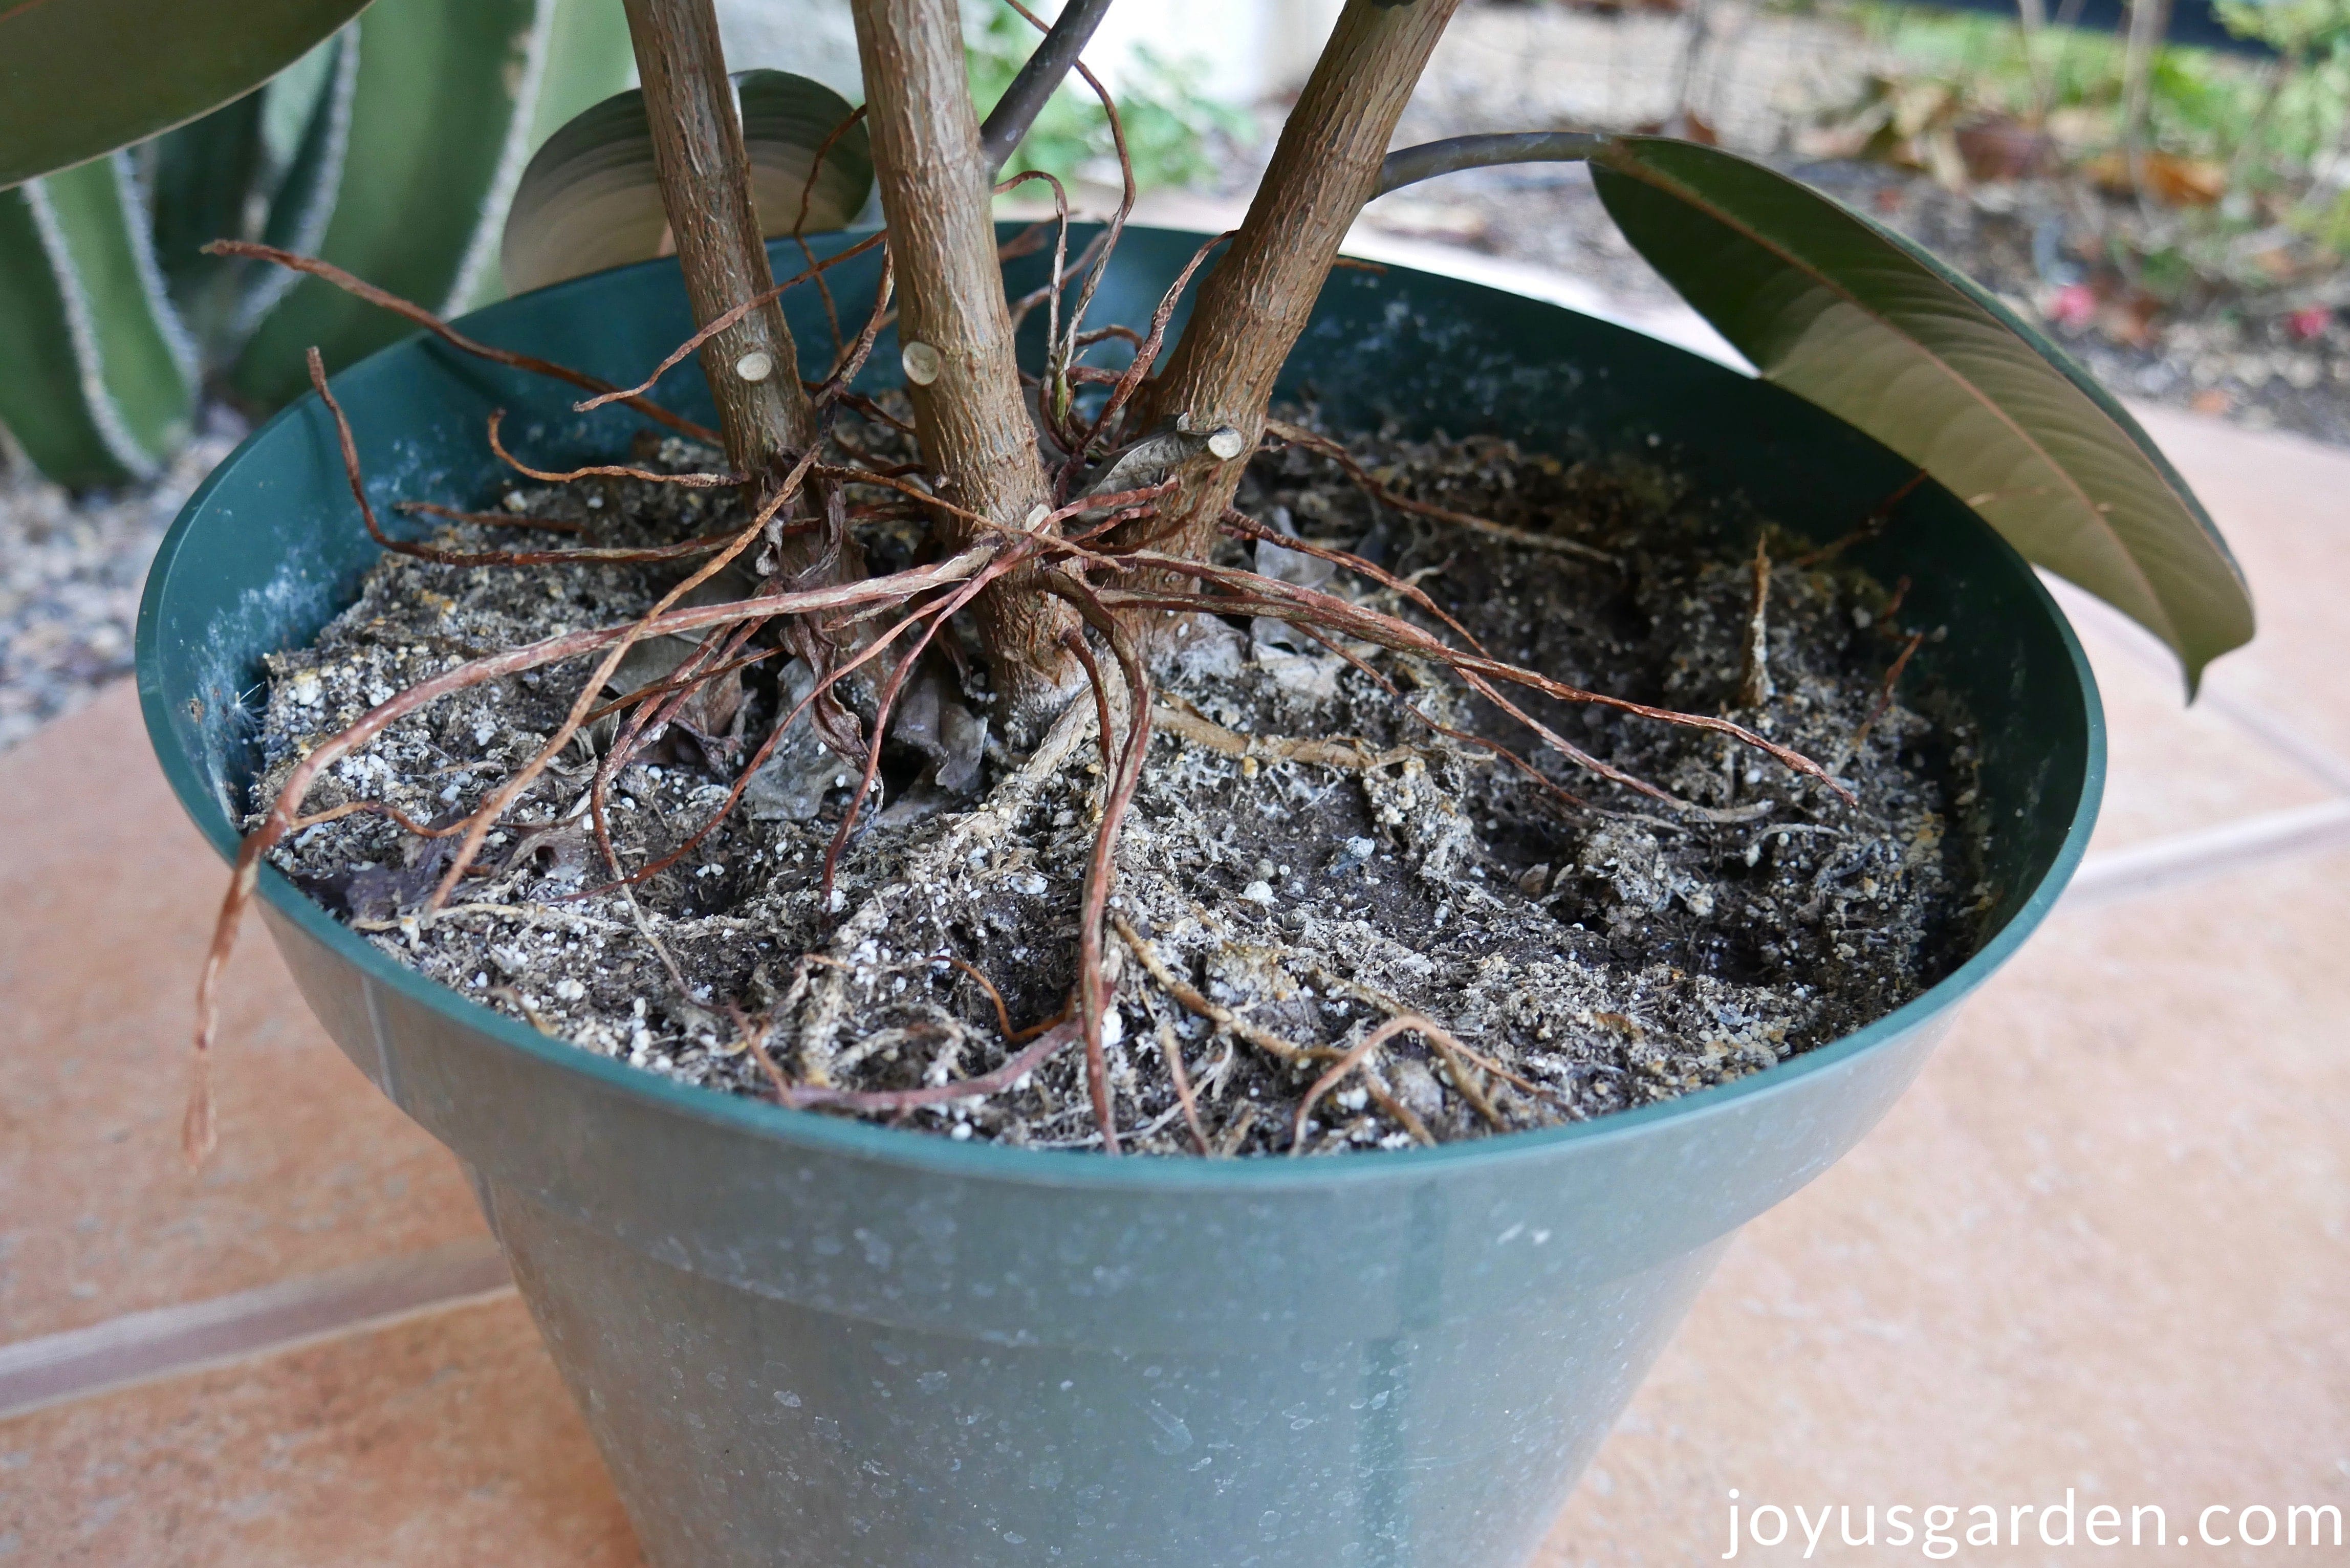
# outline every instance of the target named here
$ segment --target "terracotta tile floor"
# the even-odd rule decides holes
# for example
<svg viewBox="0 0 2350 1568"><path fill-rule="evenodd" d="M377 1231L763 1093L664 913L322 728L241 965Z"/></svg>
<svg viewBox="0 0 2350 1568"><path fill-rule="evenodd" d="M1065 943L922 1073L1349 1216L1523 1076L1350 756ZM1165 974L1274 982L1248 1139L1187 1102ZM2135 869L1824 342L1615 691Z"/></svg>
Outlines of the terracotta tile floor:
<svg viewBox="0 0 2350 1568"><path fill-rule="evenodd" d="M122 1565L423 1568L495 1563L503 1568L631 1568L641 1561L598 1457L518 1298L504 1298L144 1388L53 1407L0 1426L0 1468L9 1500L0 1506L0 1562Z"/></svg>
<svg viewBox="0 0 2350 1568"><path fill-rule="evenodd" d="M2115 725L2110 807L2080 894L1977 1001L1918 1086L1854 1156L1742 1236L1655 1375L1635 1399L1539 1558L1545 1568L1719 1560L1731 1487L1751 1505L1998 1503L2159 1503L2176 1524L2207 1503L2350 1504L2350 455L2156 414L2151 421L2240 549L2263 604L2264 642L2215 669L2207 704L2180 711L2174 680L2126 627L2081 612ZM126 687L0 759L0 1564L625 1565L639 1560L597 1459L512 1294L488 1294L480 1221L450 1159L380 1101L313 1026L265 941L241 950L224 1035L222 1157L191 1179L174 1147L189 986L221 871L163 793ZM92 1388L112 1334L146 1335L152 1380L25 1408L57 1364ZM207 1302L230 1341L150 1332ZM2183 1562L2262 1555L2192 1547Z"/></svg>
<svg viewBox="0 0 2350 1568"><path fill-rule="evenodd" d="M314 1024L265 936L251 931L229 972L221 1030L235 1060L220 1079L221 1148L201 1175L191 1175L177 1147L193 978L224 886L222 867L184 816L148 752L133 691L126 682L0 758L0 1345L486 1233L470 1191L443 1151L374 1091Z"/></svg>

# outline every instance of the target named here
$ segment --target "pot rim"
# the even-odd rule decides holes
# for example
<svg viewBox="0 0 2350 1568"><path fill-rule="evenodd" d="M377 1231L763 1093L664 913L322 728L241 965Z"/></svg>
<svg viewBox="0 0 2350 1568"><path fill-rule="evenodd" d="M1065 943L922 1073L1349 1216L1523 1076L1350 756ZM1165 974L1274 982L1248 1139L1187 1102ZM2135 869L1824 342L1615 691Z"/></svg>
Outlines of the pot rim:
<svg viewBox="0 0 2350 1568"><path fill-rule="evenodd" d="M1589 1120L1419 1148L1356 1150L1336 1158L1211 1159L1191 1157L1106 1158L1093 1151L1025 1148L897 1128L690 1085L537 1032L383 955L265 861L257 889L271 909L357 967L364 977L502 1046L662 1112L813 1151L997 1183L1109 1191L1281 1191L1420 1180L1464 1164L1545 1158L1576 1147L1644 1137L1661 1122L1721 1116L1753 1097L1786 1095L1813 1075L1834 1068L1923 1025L1971 993L2031 937L2060 898L2085 855L2104 789L2107 747L2101 698L2078 635L2034 569L1977 518L2029 583L2030 601L2054 624L2081 693L2086 741L2072 819L2058 851L2008 920L1960 964L1921 993L1857 1031L1738 1079ZM255 428L192 492L160 544L145 581L135 631L135 667L140 706L158 761L182 806L224 861L233 862L240 837L203 775L175 741L169 698L158 680L153 645L164 592L196 516L254 448L317 400L310 391ZM588 275L533 292L537 296L593 286L630 267ZM377 351L381 356L415 349L421 331ZM1519 296L1573 316L1586 314L1549 301Z"/></svg>

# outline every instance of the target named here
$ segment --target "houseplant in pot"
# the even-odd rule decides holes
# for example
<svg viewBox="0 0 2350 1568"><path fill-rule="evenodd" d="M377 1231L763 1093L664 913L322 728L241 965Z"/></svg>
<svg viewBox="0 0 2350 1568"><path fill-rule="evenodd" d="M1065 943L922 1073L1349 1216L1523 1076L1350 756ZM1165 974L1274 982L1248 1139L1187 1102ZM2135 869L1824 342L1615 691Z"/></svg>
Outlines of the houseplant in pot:
<svg viewBox="0 0 2350 1568"><path fill-rule="evenodd" d="M1712 151L1641 139L1503 138L1388 155L1387 135L1450 7L1349 5L1246 223L1221 252L1191 236L997 234L988 210L993 147L967 102L951 6L859 6L885 244L827 235L775 253L827 278L830 299L772 295L706 7L645 0L629 7L678 262L575 279L368 361L260 433L192 502L158 563L141 625L143 696L166 769L224 848L250 823L223 933L254 890L307 995L361 1068L460 1155L656 1562L1500 1563L1523 1556L1734 1228L1833 1161L1900 1092L1963 994L2029 933L2081 852L2100 767L2095 701L2076 646L2002 530L2164 631L2194 668L2250 632L2241 588L2209 526L2131 423L1956 278L1773 174ZM1568 313L1408 274L1327 273L1353 212L1385 182L1499 157L1585 155L1626 231L1780 384L1751 380ZM1670 628L1641 691L1620 695L1526 663L1566 582L1609 572L1590 647L1631 659L1633 618ZM703 383L613 396L681 339L701 348ZM615 462L642 420L716 426L723 455L656 439ZM386 532L373 498L440 507L444 535ZM1808 895L1747 948L1715 939L1793 889ZM1883 939L1913 891L1944 913L1913 945ZM812 351L839 299L873 302L836 354ZM1045 87L1085 28L1072 14L1040 52ZM1871 964L1896 947L1917 958L1905 987ZM267 659L263 725L238 701ZM1882 1003L1855 1027L1821 995ZM516 544L515 524L590 537ZM763 778L775 815L735 813Z"/></svg>

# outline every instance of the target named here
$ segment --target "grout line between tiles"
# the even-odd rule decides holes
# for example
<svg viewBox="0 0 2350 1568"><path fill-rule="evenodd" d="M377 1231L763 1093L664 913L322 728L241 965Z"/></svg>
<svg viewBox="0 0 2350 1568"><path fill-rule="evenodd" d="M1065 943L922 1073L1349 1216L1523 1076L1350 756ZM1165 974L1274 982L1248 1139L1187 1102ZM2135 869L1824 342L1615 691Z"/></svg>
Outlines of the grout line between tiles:
<svg viewBox="0 0 2350 1568"><path fill-rule="evenodd" d="M2091 856L2085 860L2064 896L2061 908L2087 908L2164 887L2220 875L2263 862L2350 845L2350 798L2267 813L2209 828Z"/></svg>
<svg viewBox="0 0 2350 1568"><path fill-rule="evenodd" d="M2350 762L2303 735L2279 715L2260 705L2207 688L2197 701L2252 738L2295 763L2336 794L2350 795ZM2175 678L2178 668L2172 655L2150 633L2110 606L2068 585L2057 585L2061 602L2067 616L2094 620L2121 650L2143 668Z"/></svg>
<svg viewBox="0 0 2350 1568"><path fill-rule="evenodd" d="M2264 708L2219 691L2209 691L2200 699L2229 722L2296 763L2335 793L2350 796L2350 764L2328 749L2307 739L2278 715Z"/></svg>
<svg viewBox="0 0 2350 1568"><path fill-rule="evenodd" d="M494 1241L481 1237L214 1298L120 1316L96 1324L0 1346L0 1419L130 1386L285 1351L499 1297L514 1291L511 1276Z"/></svg>

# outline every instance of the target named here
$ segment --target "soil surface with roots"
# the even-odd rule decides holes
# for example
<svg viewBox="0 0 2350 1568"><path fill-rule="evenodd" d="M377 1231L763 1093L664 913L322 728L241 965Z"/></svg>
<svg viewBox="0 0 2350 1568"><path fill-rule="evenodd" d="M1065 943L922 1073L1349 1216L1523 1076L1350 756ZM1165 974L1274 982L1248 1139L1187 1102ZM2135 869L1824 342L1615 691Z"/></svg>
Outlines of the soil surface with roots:
<svg viewBox="0 0 2350 1568"><path fill-rule="evenodd" d="M1576 769L1426 661L1268 620L1204 620L1159 680L1149 761L1118 842L1104 1038L1119 1141L1130 1151L1238 1155L1404 1147L1583 1119L1738 1078L1872 1022L1935 981L1974 947L1982 899L1971 721L1907 661L1920 637L1888 588L1644 461L1563 462L1492 440L1409 441L1386 434L1348 443L1393 493L1483 516L1581 552L1537 547L1382 504L1325 455L1290 444L1254 460L1238 510L1285 535L1363 556L1430 597L1498 658L1599 692L1736 720L1826 764L1857 804L1723 736L1531 694L1526 710L1591 753L1698 806L1681 811ZM419 918L453 845L363 814L313 825L271 851L272 861L396 959L549 1034L691 1084L761 1096L806 1085L897 1097L846 1114L1035 1147L1100 1145L1082 1053L1068 1022L1082 884L1105 803L1105 769L1088 695L1027 754L989 734L976 653L951 634L899 703L877 788L825 899L822 867L859 771L804 732L779 743L737 809L677 864L619 888L588 808L594 751L574 747L515 805L447 908ZM393 693L472 657L643 613L684 565L461 566L388 554L313 647L272 657L255 823L300 755ZM546 742L595 665L586 658L457 691L322 773L308 809L375 799L425 823L458 821ZM701 829L807 675L756 644L619 774L608 816L611 853L637 871ZM659 545L741 525L733 493L601 478L510 491L494 514L567 528L562 545ZM1232 539L1221 558L1438 627L1410 598L1295 549ZM859 535L877 574L914 562L926 536L877 489ZM539 549L546 535L462 520L432 540L457 551ZM654 647L615 677L616 696L661 681L680 655ZM674 440L639 451L654 468L716 467L712 453ZM882 461L894 456L889 427L845 417L840 430ZM1426 720L1508 745L1543 776L1433 729ZM1442 1031L1380 1029L1417 1014Z"/></svg>

